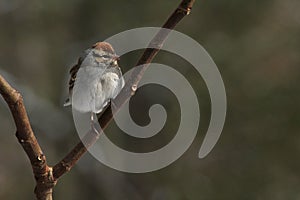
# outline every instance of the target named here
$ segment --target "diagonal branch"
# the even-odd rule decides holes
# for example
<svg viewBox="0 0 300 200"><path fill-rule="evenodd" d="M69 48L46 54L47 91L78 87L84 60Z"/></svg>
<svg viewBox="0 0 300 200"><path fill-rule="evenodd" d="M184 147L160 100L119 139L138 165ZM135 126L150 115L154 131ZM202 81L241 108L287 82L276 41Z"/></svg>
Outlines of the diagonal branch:
<svg viewBox="0 0 300 200"><path fill-rule="evenodd" d="M145 71L162 46L168 35L172 29L176 26L178 22L182 20L185 16L189 14L195 1L196 0L182 0L182 1L165 23L162 28L170 29L169 32L164 30L159 31L150 43L148 47L154 46L150 44L156 44L157 48L147 48L142 55L138 61L136 66L142 65L142 67L135 67L132 73L131 77L115 100L116 107L116 111L134 95L138 85ZM99 136L96 134L90 131L83 137L82 141L77 144L62 160L53 167L53 175L55 179L59 178L73 167L76 163L87 150L87 149L96 142ZM108 125L113 118L113 114L110 106L101 116L98 120L103 131Z"/></svg>

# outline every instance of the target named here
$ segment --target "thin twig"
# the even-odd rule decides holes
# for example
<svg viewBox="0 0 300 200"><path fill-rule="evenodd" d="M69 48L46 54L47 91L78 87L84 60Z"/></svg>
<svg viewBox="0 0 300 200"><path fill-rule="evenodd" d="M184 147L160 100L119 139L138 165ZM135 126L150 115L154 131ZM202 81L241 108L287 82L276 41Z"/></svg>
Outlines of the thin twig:
<svg viewBox="0 0 300 200"><path fill-rule="evenodd" d="M160 49L160 48L147 48L142 55L137 63L137 66L143 65L142 67L135 67L132 73L131 77L114 101L116 105L116 111L134 95L138 84L140 81L145 71L153 59ZM84 141L79 142L62 160L53 167L53 175L55 179L57 179L70 170L87 150L87 149L97 141L98 135L92 132L88 132L83 139ZM189 14L195 1L196 0L182 0L182 1L163 26L164 28L172 30L182 18ZM98 121L103 131L108 125L113 118L113 114L110 106L101 116ZM155 37L151 40L149 47L153 43L155 43L157 47L161 47L166 39L169 33L163 30L158 32Z"/></svg>

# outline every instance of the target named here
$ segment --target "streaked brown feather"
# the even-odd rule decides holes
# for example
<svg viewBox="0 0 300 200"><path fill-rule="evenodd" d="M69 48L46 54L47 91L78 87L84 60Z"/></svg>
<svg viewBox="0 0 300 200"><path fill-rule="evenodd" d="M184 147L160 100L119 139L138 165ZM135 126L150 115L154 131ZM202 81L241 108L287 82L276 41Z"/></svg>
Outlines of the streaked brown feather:
<svg viewBox="0 0 300 200"><path fill-rule="evenodd" d="M113 48L109 43L105 42L98 42L96 43L91 47L98 50L102 50L112 54L114 54L114 50Z"/></svg>
<svg viewBox="0 0 300 200"><path fill-rule="evenodd" d="M73 89L76 78L76 76L81 64L82 64L83 59L80 57L78 60L77 64L72 67L69 72L70 74L69 87L69 91L70 95L72 93L72 89Z"/></svg>

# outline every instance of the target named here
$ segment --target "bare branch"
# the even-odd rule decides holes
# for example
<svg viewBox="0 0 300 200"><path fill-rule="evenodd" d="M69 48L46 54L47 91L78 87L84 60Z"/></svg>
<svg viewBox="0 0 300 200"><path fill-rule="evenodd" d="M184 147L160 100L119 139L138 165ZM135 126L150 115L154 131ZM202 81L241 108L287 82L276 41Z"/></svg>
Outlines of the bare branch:
<svg viewBox="0 0 300 200"><path fill-rule="evenodd" d="M0 92L4 99L8 105L13 116L15 124L17 129L16 136L19 142L22 146L28 157L30 161L37 184L36 187L35 192L39 200L40 199L51 199L52 188L55 184L55 182L49 180L53 180L51 173L50 175L51 168L47 166L46 158L43 153L32 130L26 110L24 106L23 99L21 95L18 91L11 87L9 83L0 75ZM50 187L40 183L46 183L50 184Z"/></svg>
<svg viewBox="0 0 300 200"><path fill-rule="evenodd" d="M137 86L141 79L145 71L153 59L160 49L160 48L147 48L142 55L138 61L136 66L143 65L142 67L135 67L132 73L131 77L115 100L116 106L116 111L133 96L136 90ZM83 141L79 142L62 160L53 167L53 175L56 180L72 168L84 153L86 153L87 149L96 142L99 136L93 132L90 131L84 136ZM149 46L154 43L159 47L161 47L166 39L170 31L174 28L181 19L190 13L195 0L183 0L180 4L168 19L162 27L171 30L167 32L163 30L157 33L155 37L151 41ZM113 114L110 106L101 116L98 120L103 131L108 125L113 118Z"/></svg>

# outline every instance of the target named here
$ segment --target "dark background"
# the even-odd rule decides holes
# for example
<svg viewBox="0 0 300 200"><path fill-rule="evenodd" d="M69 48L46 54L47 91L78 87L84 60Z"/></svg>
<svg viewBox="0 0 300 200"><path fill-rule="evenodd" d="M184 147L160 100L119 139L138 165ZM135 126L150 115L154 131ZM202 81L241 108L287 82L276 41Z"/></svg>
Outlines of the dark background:
<svg viewBox="0 0 300 200"><path fill-rule="evenodd" d="M210 102L207 89L202 79L187 62L170 53L162 52L156 57L155 62L166 64L180 71L192 84L199 98L201 113L200 129L192 145L182 157L168 167L154 172L142 174L129 174L116 171L105 166L93 158L90 154L86 154L74 169L60 180L54 191L54 199L154 199L198 199L214 200L219 199L269 199L276 200L300 198L300 163L298 156L300 152L299 112L300 44L300 0L274 0L252 1L233 0L221 1L205 1L197 0L191 13L175 29L198 41L211 55L218 67L223 78L227 93L228 107L226 123L220 139L211 153L203 159L198 159L197 154L206 131L210 116ZM70 109L61 107L67 93L68 70L77 60L82 51L96 42L127 29L149 26L160 26L175 8L179 4L179 0L129 0L125 1L117 0L108 1L92 0L48 0L44 1L32 0L0 0L0 73L14 86L22 92L34 130L51 166L62 158L79 140L75 130ZM10 113L5 103L1 99L0 111L0 199L33 199L34 181L28 159L15 138L15 127ZM147 124L147 107L161 98L169 114L179 110L177 101L163 88L144 87L132 101L132 117L140 124ZM161 147L173 138L172 132L178 125L178 113L170 116L164 132L150 143L146 141L136 141L126 137L112 124L108 131L112 140L127 149L139 152ZM124 72L130 69L142 51L136 51L122 57L121 63ZM167 95L162 98L154 95L156 89ZM131 146L137 143L136 149Z"/></svg>

